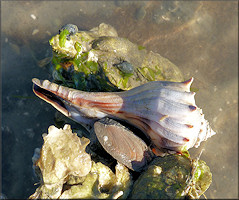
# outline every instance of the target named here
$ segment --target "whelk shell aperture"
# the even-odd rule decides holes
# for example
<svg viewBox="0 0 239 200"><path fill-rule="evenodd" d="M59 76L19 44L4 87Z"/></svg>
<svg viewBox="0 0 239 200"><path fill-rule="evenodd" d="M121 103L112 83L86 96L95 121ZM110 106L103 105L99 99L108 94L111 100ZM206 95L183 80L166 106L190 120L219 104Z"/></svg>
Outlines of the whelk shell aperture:
<svg viewBox="0 0 239 200"><path fill-rule="evenodd" d="M198 147L200 143L215 134L209 125L208 121L204 119L204 116L201 109L196 106L194 98L195 93L190 91L190 87L194 79L192 78L184 82L154 81L150 82L127 91L117 92L86 92L73 89L58 85L47 80L41 80L33 78L33 90L35 94L52 105L64 114L78 122L83 123L93 124L97 119L105 117L123 119L129 123L139 128L150 137L154 145L160 148L176 151L186 150L192 147Z"/></svg>

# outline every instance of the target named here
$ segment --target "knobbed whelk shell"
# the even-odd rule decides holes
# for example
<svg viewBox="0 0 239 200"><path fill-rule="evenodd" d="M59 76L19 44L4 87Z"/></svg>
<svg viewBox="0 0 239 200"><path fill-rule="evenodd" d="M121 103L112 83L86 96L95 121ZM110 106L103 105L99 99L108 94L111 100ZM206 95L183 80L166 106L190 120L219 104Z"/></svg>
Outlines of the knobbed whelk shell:
<svg viewBox="0 0 239 200"><path fill-rule="evenodd" d="M33 78L33 90L35 94L52 105L64 114L78 122L88 123L92 125L97 119L105 117L122 119L137 127L149 136L156 147L180 152L188 149L192 147L198 147L200 143L215 134L209 125L208 121L204 119L204 116L201 109L196 106L194 98L195 93L190 91L190 87L193 81L193 78L183 82L153 81L127 91L117 92L86 92L73 89L58 85L47 80L41 80Z"/></svg>

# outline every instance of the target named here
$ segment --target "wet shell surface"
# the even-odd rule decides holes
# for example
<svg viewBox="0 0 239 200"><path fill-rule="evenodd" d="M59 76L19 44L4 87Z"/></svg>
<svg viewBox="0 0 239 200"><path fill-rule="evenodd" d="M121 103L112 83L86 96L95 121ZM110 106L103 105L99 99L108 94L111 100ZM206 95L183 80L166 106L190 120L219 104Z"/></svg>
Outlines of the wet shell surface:
<svg viewBox="0 0 239 200"><path fill-rule="evenodd" d="M94 131L100 143L109 154L114 158L129 168L135 171L140 171L153 159L153 154L150 149L142 139L137 136L131 131L125 127L121 124L112 119L104 118L94 123Z"/></svg>
<svg viewBox="0 0 239 200"><path fill-rule="evenodd" d="M90 143L89 139L83 137L79 138L76 133L72 133L70 125L64 125L63 129L59 129L54 126L50 126L48 130L49 133L43 137L44 143L40 153L40 157L37 161L35 165L39 167L42 173L44 183L53 184L63 183L66 178L70 175L79 176L81 177L86 175L89 173L92 164L90 155L85 152L85 148ZM74 151L71 150L74 149Z"/></svg>
<svg viewBox="0 0 239 200"><path fill-rule="evenodd" d="M209 125L208 121L204 119L204 116L201 109L196 106L194 97L196 92L190 92L190 87L193 81L193 78L183 82L153 81L127 91L119 92L85 92L61 86L46 80L33 79L33 90L35 94L52 105L64 114L78 122L83 123L93 124L97 119L106 117L122 119L142 130L146 134L151 138L153 144L160 149L165 149L180 152L188 149L192 147L198 147L200 143L215 134Z"/></svg>

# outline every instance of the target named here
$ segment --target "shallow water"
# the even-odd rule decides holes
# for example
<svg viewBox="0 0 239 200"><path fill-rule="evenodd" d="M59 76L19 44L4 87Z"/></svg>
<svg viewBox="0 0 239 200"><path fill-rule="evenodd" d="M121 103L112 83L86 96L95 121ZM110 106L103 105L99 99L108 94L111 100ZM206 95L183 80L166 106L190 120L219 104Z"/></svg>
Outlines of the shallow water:
<svg viewBox="0 0 239 200"><path fill-rule="evenodd" d="M213 182L205 194L209 199L216 198L238 198L238 67L238 1L220 1L190 2L186 1L174 2L151 1L120 2L115 0L110 2L96 1L39 1L1 2L1 33L2 101L2 193L9 198L26 198L33 194L37 186L33 186L37 181L33 175L31 158L36 147L41 147L43 141L41 136L54 121L55 111L51 106L35 97L31 89L32 85L31 80L34 76L43 79L51 79L51 75L45 67L40 67L39 61L51 55L51 51L48 41L59 29L63 25L67 23L76 24L80 30L89 30L103 22L108 23L115 27L120 37L124 37L155 52L159 53L177 65L182 71L186 80L192 76L196 79L191 87L199 89L196 96L196 104L203 109L205 116L217 134L204 143L197 149L189 150L193 155L197 155L204 148L201 158L209 165L213 175Z"/></svg>

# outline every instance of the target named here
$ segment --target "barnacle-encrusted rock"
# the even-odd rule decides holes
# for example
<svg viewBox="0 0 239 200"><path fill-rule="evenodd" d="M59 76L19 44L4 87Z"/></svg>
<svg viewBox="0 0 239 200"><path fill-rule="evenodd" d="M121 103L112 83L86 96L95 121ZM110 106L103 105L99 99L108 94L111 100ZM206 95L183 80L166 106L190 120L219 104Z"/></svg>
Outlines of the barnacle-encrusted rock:
<svg viewBox="0 0 239 200"><path fill-rule="evenodd" d="M211 183L212 179L212 175L209 168L204 161L198 160L192 160L185 156L173 154L163 157L158 157L153 160L146 171L138 178L134 184L132 191L129 197L133 199L166 199L185 198L185 196L191 198L198 198L207 190Z"/></svg>
<svg viewBox="0 0 239 200"><path fill-rule="evenodd" d="M132 183L128 169L124 166L120 164L116 164L116 173L114 174L109 167L106 166L99 162L95 163L91 158L89 154L84 151L89 142L88 138L80 138L74 133L72 131L69 125L65 125L63 129L59 129L51 125L48 130L48 135L43 134L44 143L40 152L40 157L36 162L36 155L34 155L33 161L35 171L41 178L41 185L36 190L34 194L30 196L31 199L40 198L40 199L49 198L53 199L62 198L64 199L69 198L110 198L121 197L126 198L129 192L129 189Z"/></svg>

